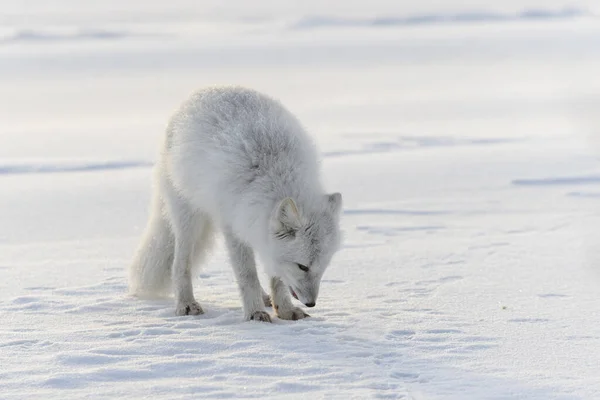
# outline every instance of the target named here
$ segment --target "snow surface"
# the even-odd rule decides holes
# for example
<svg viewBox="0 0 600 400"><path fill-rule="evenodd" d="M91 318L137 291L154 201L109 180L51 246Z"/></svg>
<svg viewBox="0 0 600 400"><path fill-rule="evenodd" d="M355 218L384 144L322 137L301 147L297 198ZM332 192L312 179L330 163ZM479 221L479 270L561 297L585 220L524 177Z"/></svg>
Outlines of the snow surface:
<svg viewBox="0 0 600 400"><path fill-rule="evenodd" d="M327 2L115 1L39 1L0 1L0 366L0 399L133 398L173 399L222 398L565 399L600 399L600 160L600 44L597 1L447 1L398 2L389 0ZM325 275L318 304L308 320L267 323L242 322L241 301L221 243L194 286L206 314L198 317L175 317L172 300L143 301L127 296L125 270L143 230L148 209L151 169L168 117L193 89L222 82L247 85L280 98L311 130L322 150L327 187L344 193L344 245Z"/></svg>

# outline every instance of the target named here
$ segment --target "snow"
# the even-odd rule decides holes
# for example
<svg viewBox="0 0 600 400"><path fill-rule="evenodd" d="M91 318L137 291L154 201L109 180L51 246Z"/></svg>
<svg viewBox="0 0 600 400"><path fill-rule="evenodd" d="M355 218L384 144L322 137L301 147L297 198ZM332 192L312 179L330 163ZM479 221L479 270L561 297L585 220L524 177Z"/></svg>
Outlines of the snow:
<svg viewBox="0 0 600 400"><path fill-rule="evenodd" d="M506 1L393 2L389 0L285 3L267 0L252 2L139 1L82 3L72 0L0 3L0 247L0 399L48 398L306 398L491 399L592 399L600 397L600 314L599 187L600 27L594 1ZM234 278L221 242L199 275L194 288L206 315L176 318L171 300L140 300L127 296L125 270L145 225L150 197L151 170L168 117L193 89L215 83L241 83L280 98L304 123L321 147L326 187L344 193L344 246L326 273L312 318L300 321L244 322Z"/></svg>

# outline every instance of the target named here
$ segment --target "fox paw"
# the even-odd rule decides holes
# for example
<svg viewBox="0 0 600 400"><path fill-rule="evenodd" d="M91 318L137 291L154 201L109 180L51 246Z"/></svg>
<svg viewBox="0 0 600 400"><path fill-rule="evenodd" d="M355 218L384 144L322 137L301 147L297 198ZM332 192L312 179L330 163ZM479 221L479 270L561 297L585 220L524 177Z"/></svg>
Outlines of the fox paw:
<svg viewBox="0 0 600 400"><path fill-rule="evenodd" d="M189 315L199 315L204 313L204 312L200 305L195 301L187 303L181 303L177 305L176 310L176 315L180 316Z"/></svg>
<svg viewBox="0 0 600 400"><path fill-rule="evenodd" d="M256 311L250 316L250 320L252 320L264 322L271 322L271 318L269 314L265 311Z"/></svg>
<svg viewBox="0 0 600 400"><path fill-rule="evenodd" d="M265 307L271 307L272 305L271 299L269 295L265 293L262 296Z"/></svg>
<svg viewBox="0 0 600 400"><path fill-rule="evenodd" d="M297 320L305 318L310 316L301 309L302 308L295 307L288 309L283 309L276 307L276 314L280 319L287 320Z"/></svg>

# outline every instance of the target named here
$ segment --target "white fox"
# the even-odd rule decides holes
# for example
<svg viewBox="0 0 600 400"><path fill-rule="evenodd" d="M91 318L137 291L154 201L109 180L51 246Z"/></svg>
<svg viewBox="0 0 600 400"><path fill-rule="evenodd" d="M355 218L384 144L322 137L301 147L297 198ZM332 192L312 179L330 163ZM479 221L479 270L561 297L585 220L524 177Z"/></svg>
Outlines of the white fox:
<svg viewBox="0 0 600 400"><path fill-rule="evenodd" d="M264 306L271 305L280 319L295 320L309 316L301 309L293 305L289 293L309 308L315 305L322 276L340 245L339 221L343 198L340 193L326 194L320 181L318 154L316 148L295 116L274 99L251 89L225 86L203 89L193 94L172 117L168 125L164 145L154 172L154 188L151 213L145 232L129 271L130 292L139 296L167 294L174 290L177 315L202 315L203 310L194 297L192 284L193 268L202 262L217 229L222 230L240 291L246 320L272 321ZM256 271L255 252L264 266L270 281L270 297L261 287Z"/></svg>

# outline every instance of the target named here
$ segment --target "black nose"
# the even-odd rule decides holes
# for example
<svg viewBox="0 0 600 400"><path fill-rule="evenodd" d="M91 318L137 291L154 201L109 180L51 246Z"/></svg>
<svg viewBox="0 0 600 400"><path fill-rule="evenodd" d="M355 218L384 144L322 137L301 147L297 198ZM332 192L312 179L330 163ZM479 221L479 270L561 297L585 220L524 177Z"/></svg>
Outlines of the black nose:
<svg viewBox="0 0 600 400"><path fill-rule="evenodd" d="M304 304L308 307L312 307L311 308L315 306L315 302L309 302L311 303L306 303Z"/></svg>

